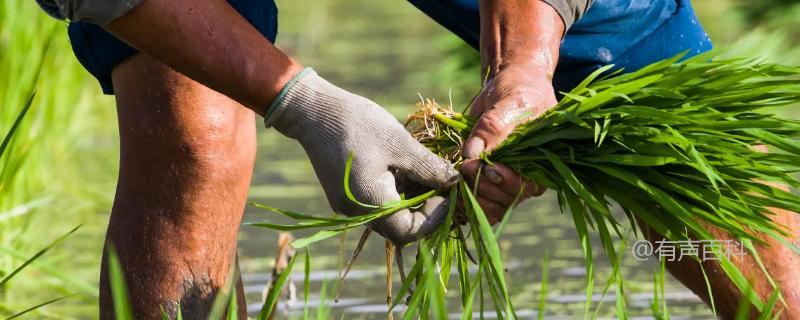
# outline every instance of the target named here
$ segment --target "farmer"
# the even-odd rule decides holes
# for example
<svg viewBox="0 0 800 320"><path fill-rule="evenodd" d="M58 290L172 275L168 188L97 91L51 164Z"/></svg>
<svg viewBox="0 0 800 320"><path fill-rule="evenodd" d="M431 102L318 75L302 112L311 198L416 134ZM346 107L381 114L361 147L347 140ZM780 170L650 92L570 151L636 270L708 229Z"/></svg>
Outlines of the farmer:
<svg viewBox="0 0 800 320"><path fill-rule="evenodd" d="M376 103L334 86L272 45L277 31L277 9L271 0L36 0L51 16L70 20L69 35L77 58L98 80L105 93L116 95L121 143L120 175L106 240L115 247L125 271L134 311L139 318L159 318L162 307L174 316L179 305L184 317L192 319L207 315L216 292L227 282L236 254L236 239L254 163L256 133L253 125L256 114L264 118L265 125L297 140L305 149L334 211L355 216L366 210L350 202L342 191L343 168L349 153L355 156L350 184L357 199L374 205L399 198L397 182L434 188L448 187L460 177L450 165L415 142L399 123ZM535 118L556 103L556 91L567 90L594 69L611 62L630 71L686 50L691 55L711 49L711 44L696 19L687 0L594 0L536 0L522 1L458 0L411 0L413 4L480 51L487 82L471 107L472 114L481 118L463 153L473 159L499 145L519 123ZM487 167L479 188L479 201L491 220L498 221L521 188L526 198L541 194L545 189L524 181L509 168L499 165ZM370 226L395 243L413 240L439 221L435 202L416 212L403 211ZM719 313L729 317L741 296L713 265L708 265ZM778 283L794 283L776 255L779 249L764 249L762 257ZM685 266L675 275L708 302L697 266ZM104 258L100 305L102 318L114 317ZM462 176L473 180L480 164L475 159L462 165ZM784 289L788 305L798 308L800 299ZM244 299L240 297L240 316L244 318ZM769 293L759 287L761 296Z"/></svg>

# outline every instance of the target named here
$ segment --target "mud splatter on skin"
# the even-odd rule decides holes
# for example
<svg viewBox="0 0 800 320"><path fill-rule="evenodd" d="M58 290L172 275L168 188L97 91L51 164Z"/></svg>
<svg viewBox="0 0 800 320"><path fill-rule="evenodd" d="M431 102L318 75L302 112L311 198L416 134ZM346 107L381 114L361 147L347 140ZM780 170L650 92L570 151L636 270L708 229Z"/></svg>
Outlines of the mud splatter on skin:
<svg viewBox="0 0 800 320"><path fill-rule="evenodd" d="M182 317L186 319L205 319L210 313L218 289L214 287L213 283L208 274L203 273L197 281L193 275L186 277L180 286L181 297L179 303L171 299L166 300L163 304L165 312L172 318L177 317L177 311L179 306L180 308Z"/></svg>

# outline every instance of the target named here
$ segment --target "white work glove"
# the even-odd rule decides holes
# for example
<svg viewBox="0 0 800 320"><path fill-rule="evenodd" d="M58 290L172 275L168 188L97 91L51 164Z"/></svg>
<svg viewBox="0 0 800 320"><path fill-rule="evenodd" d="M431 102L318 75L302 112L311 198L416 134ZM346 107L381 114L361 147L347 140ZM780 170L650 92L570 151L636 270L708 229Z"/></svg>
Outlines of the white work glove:
<svg viewBox="0 0 800 320"><path fill-rule="evenodd" d="M376 103L337 87L318 76L312 69L308 68L297 75L288 83L267 111L265 118L266 127L273 127L283 134L300 142L310 159L316 174L324 190L330 205L335 212L349 216L361 215L373 210L354 203L347 198L343 184L345 167L349 154L354 154L350 180L350 189L357 200L365 204L380 205L388 201L400 200L397 181L411 181L430 188L442 188L452 186L459 178L459 174L449 162L435 155L415 140L396 119ZM437 197L417 211L401 210L390 216L371 222L372 229L396 244L405 244L425 236L441 224L446 213L446 202L441 197Z"/></svg>

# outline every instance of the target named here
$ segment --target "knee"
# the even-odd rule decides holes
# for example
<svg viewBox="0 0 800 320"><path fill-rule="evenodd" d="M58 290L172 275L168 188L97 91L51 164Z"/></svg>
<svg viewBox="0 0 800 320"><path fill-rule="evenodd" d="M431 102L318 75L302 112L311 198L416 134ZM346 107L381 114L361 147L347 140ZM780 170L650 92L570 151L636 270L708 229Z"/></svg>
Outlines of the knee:
<svg viewBox="0 0 800 320"><path fill-rule="evenodd" d="M187 122L191 124L179 129L178 143L182 158L192 162L209 165L213 165L220 162L228 163L237 159L255 157L255 129L252 112L249 116L238 110L224 110L220 108L205 108L193 115L193 119Z"/></svg>
<svg viewBox="0 0 800 320"><path fill-rule="evenodd" d="M229 98L197 83L148 56L137 53L116 66L112 75L117 105L123 161L130 160L129 164L138 167L154 167L161 170L175 166L193 168L198 165L209 166L219 166L227 162L238 164L237 159L252 161L255 155L255 114Z"/></svg>
<svg viewBox="0 0 800 320"><path fill-rule="evenodd" d="M153 112L139 112L121 111L120 121L121 163L125 168L141 170L166 170L185 173L200 170L210 173L214 170L229 170L240 167L244 169L254 161L256 145L254 118L252 112L248 115L235 110L223 110L219 108L206 108L201 104L194 104L195 110L184 112L176 112L167 108Z"/></svg>

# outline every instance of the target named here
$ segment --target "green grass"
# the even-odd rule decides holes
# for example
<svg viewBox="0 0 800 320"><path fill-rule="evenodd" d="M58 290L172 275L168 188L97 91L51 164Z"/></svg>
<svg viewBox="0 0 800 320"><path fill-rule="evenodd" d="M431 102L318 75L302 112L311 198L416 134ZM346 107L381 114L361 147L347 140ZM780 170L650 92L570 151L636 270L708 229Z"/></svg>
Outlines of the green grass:
<svg viewBox="0 0 800 320"><path fill-rule="evenodd" d="M56 249L32 261L10 281L0 285L0 318L9 317L49 299L51 303L26 311L26 317L57 318L89 317L97 313L93 302L97 296L97 269L106 217L98 214L110 206L116 168L115 115L110 98L101 97L96 86L74 59L66 37L64 25L43 15L34 1L4 1L0 6L0 142L0 263L0 279L10 274L40 249L81 222L87 223ZM70 299L61 300L57 297L74 294Z"/></svg>
<svg viewBox="0 0 800 320"><path fill-rule="evenodd" d="M43 248L38 251L19 265L9 272L4 272L3 277L0 281L0 289L4 289L8 287L12 279L34 262L43 256L54 247L58 245L62 242L79 228L80 226L71 230L66 234L58 238ZM32 104L35 94L31 93L30 97L18 113L10 127L3 137L0 143L0 159L2 159L11 144L12 139L14 138L20 125L28 113ZM15 311L7 317L8 320L18 318L47 306L73 296L74 295L67 295L57 298L48 300L27 308L20 311ZM39 71L37 69L37 77Z"/></svg>

